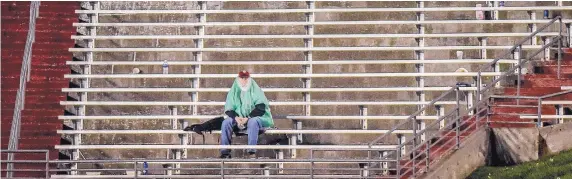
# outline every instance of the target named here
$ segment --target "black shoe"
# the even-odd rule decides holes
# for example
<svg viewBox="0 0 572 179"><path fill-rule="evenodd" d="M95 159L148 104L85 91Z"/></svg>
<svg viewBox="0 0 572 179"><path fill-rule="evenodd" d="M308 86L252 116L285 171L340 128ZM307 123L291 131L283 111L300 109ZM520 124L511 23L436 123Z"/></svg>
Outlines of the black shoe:
<svg viewBox="0 0 572 179"><path fill-rule="evenodd" d="M221 154L219 158L224 159L228 159L232 158L230 154Z"/></svg>
<svg viewBox="0 0 572 179"><path fill-rule="evenodd" d="M257 157L255 152L248 152L248 156L246 156L250 159L256 159Z"/></svg>

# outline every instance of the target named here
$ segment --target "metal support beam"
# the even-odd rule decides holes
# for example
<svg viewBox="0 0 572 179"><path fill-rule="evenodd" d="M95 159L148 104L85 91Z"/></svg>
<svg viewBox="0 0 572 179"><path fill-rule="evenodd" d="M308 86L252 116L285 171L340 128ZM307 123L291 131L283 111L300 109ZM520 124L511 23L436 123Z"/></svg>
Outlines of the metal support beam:
<svg viewBox="0 0 572 179"><path fill-rule="evenodd" d="M359 106L360 110L360 116L365 116L369 115L367 113L367 107L365 106ZM362 129L367 130L368 128L367 118L366 120L365 118L361 120L361 123Z"/></svg>
<svg viewBox="0 0 572 179"><path fill-rule="evenodd" d="M195 48L196 48L200 50L196 52L193 52L193 56L195 60L195 61L199 62L203 61L203 53L200 49L204 48L204 41L202 37L205 35L205 26L199 26L195 27L196 34L202 38L194 39L195 44ZM191 79L192 83L192 87L198 90L200 87L200 78L193 78ZM199 92L197 91L191 93L191 99L194 103L199 101ZM205 13L201 13L197 15L198 21L201 23L206 23L206 15ZM199 6L198 6L200 10L207 10L207 1L201 1L197 2ZM201 65L193 65L193 68L194 74L201 74ZM193 115L198 115L198 105L194 105L190 106L192 110L191 110Z"/></svg>
<svg viewBox="0 0 572 179"><path fill-rule="evenodd" d="M423 11L418 11L420 12L416 12L417 18L417 20L421 22L425 20L425 15ZM420 50L419 51L415 51L415 53L417 60L424 60L424 51ZM418 99L421 102L425 102L425 97L426 95L424 91L419 91L418 93L417 91ZM425 73L424 63L418 63L420 64L416 64L417 72L421 73ZM425 34L425 26L421 24L417 24L416 26L418 31L418 34ZM416 80L417 78L418 87L423 88L425 85L424 81L425 83L424 77L417 77ZM419 47L424 47L425 45L425 39L423 38L416 38ZM420 8L424 8L424 2L422 1L417 1L417 7ZM418 109L422 109L425 105L418 105ZM420 115L424 116L426 112L424 110Z"/></svg>
<svg viewBox="0 0 572 179"><path fill-rule="evenodd" d="M537 29L537 25L534 23L530 23L532 24L528 24L529 28L529 32L531 32L531 33L536 31ZM536 12L534 11L528 11L528 13L531 21L532 20L536 20ZM538 38L535 34L535 36L531 37L531 43L529 44L533 45L537 45Z"/></svg>
<svg viewBox="0 0 572 179"><path fill-rule="evenodd" d="M279 159L284 159L284 154L283 150L279 149L280 150L275 150L276 154L276 158ZM284 172L284 170L282 170L284 167L284 163L277 163L275 167L279 169L278 171L278 174L283 174Z"/></svg>
<svg viewBox="0 0 572 179"><path fill-rule="evenodd" d="M406 138L405 136L401 134L397 134L398 144L404 144L405 140L406 142ZM404 146L403 145L400 149L400 151L398 155L401 156L405 156L406 154L406 147Z"/></svg>

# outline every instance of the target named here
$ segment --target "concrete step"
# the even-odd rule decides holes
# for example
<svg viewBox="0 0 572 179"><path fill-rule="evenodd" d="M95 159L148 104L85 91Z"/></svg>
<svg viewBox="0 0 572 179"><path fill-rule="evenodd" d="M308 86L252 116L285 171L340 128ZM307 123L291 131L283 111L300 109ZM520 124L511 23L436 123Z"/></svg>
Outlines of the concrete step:
<svg viewBox="0 0 572 179"><path fill-rule="evenodd" d="M23 111L22 109L22 114L24 117L29 116L48 117L52 117L56 116L61 115L65 112L64 111L63 109L24 109ZM2 116L12 116L13 114L13 109L2 109L1 112L2 112Z"/></svg>
<svg viewBox="0 0 572 179"><path fill-rule="evenodd" d="M523 107L517 107L497 106L492 106L491 108L492 114L537 114L538 110L536 106L532 107L525 106ZM555 115L556 113L556 109L555 107L543 105L541 110L544 115Z"/></svg>
<svg viewBox="0 0 572 179"><path fill-rule="evenodd" d="M557 74L558 69L557 65L545 65L541 67L540 66L541 73L546 74ZM562 65L561 63L561 69L560 73L563 74L572 74L572 65Z"/></svg>

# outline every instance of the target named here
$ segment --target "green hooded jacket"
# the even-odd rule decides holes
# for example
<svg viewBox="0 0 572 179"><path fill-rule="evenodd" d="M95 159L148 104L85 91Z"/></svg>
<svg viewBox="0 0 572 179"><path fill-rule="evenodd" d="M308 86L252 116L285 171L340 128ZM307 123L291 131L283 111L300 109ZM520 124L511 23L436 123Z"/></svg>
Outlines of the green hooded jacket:
<svg viewBox="0 0 572 179"><path fill-rule="evenodd" d="M249 78L249 82L248 89L243 90L240 85L238 77L234 82L230 90L227 95L224 111L234 110L239 117L247 117L255 107L258 104L265 104L265 112L261 117L260 115L262 126L265 127L273 127L274 125L270 108L268 101L260 87L257 84L252 78Z"/></svg>

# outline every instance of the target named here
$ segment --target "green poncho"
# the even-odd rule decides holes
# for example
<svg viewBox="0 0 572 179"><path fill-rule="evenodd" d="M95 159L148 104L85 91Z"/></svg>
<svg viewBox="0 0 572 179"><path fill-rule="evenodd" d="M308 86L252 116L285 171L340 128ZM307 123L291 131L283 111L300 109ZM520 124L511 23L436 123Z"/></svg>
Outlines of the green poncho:
<svg viewBox="0 0 572 179"><path fill-rule="evenodd" d="M252 110L255 109L255 105L260 104L265 104L265 111L264 115L260 116L262 125L264 127L273 127L274 125L268 101L261 89L253 79L249 78L249 84L248 89L242 90L238 78L234 82L227 96L224 111L234 110L238 115L240 117L248 117Z"/></svg>

